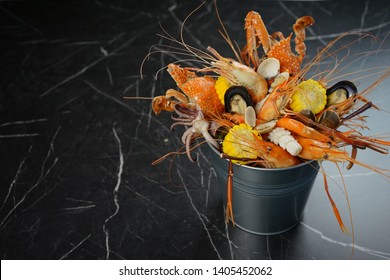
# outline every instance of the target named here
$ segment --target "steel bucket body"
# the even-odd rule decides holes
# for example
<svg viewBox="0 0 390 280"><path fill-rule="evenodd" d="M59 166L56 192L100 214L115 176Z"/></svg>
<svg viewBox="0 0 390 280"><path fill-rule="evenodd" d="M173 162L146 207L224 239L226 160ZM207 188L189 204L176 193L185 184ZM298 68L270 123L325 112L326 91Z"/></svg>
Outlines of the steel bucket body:
<svg viewBox="0 0 390 280"><path fill-rule="evenodd" d="M233 191L232 202L235 225L250 233L265 235L277 234L289 230L301 221L306 204L316 177L318 173L319 166L316 161L310 161L288 168L259 168L236 164L233 164ZM228 173L228 160L220 158L220 154L215 148L211 147L213 151L212 153L212 163L215 168L218 179L218 189L225 203L226 203L226 189Z"/></svg>

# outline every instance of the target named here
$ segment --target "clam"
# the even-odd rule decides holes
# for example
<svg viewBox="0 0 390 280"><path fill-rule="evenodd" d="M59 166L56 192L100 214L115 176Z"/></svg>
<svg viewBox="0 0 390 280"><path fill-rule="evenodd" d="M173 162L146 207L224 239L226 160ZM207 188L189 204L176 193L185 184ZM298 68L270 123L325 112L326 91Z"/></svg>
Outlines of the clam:
<svg viewBox="0 0 390 280"><path fill-rule="evenodd" d="M277 75L270 86L269 91L270 92L272 92L274 88L283 83L289 79L289 73L287 72L282 72Z"/></svg>
<svg viewBox="0 0 390 280"><path fill-rule="evenodd" d="M248 91L245 87L239 86L231 86L225 93L224 97L225 107L225 111L231 113L237 113L245 115L246 109L249 105L253 107L253 103L251 99L251 97Z"/></svg>
<svg viewBox="0 0 390 280"><path fill-rule="evenodd" d="M261 134L270 132L276 126L277 120L271 120L271 121L264 123L263 123L256 125L255 130L261 133Z"/></svg>
<svg viewBox="0 0 390 280"><path fill-rule="evenodd" d="M257 72L260 75L267 80L271 79L275 77L279 74L280 68L280 63L278 59L274 58L268 58L264 60L263 60L258 67Z"/></svg>
<svg viewBox="0 0 390 280"><path fill-rule="evenodd" d="M253 127L257 126L256 125L256 114L255 110L252 106L248 106L246 109L245 114L245 123L250 126Z"/></svg>
<svg viewBox="0 0 390 280"><path fill-rule="evenodd" d="M330 128L335 129L340 125L340 120L339 115L335 112L331 110L326 110L321 116L318 122L323 125Z"/></svg>
<svg viewBox="0 0 390 280"><path fill-rule="evenodd" d="M340 81L328 89L327 90L327 107L344 101L349 98L352 94L356 94L357 93L357 89L355 85L352 82L348 81Z"/></svg>
<svg viewBox="0 0 390 280"><path fill-rule="evenodd" d="M257 115L259 113L266 100L268 99L270 95L268 93L263 99L256 103L254 108Z"/></svg>

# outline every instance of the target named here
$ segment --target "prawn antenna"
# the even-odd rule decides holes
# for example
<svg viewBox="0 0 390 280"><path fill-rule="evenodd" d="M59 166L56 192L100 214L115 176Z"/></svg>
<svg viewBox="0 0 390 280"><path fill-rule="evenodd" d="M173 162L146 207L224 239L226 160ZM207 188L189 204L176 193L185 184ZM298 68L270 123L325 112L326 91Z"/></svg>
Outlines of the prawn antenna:
<svg viewBox="0 0 390 280"><path fill-rule="evenodd" d="M226 41L233 52L235 56L240 63L243 63L240 54L239 56L234 46L233 42L230 38L226 29L220 17L220 16L216 0L214 0L214 4L217 18L221 26L222 30L223 31L219 30L219 32L225 41ZM238 47L236 42L234 42L236 45Z"/></svg>
<svg viewBox="0 0 390 280"><path fill-rule="evenodd" d="M186 48L188 52L192 53L195 57L198 57L203 61L207 63L203 58L198 56L192 49L191 47L190 47L185 43L183 33L184 35L184 28L185 24L190 17L204 5L206 1L203 1L200 5L191 12L184 20L181 26L180 33L180 37L182 45Z"/></svg>

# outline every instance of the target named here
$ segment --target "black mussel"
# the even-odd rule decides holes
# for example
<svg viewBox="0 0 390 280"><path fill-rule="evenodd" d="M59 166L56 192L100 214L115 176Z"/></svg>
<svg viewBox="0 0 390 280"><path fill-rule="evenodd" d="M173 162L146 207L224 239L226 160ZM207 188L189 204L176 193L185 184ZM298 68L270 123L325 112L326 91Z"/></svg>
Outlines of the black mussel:
<svg viewBox="0 0 390 280"><path fill-rule="evenodd" d="M194 108L192 108L186 105L180 104L182 103L178 103L174 105L174 112L180 117L197 117L198 115L198 110Z"/></svg>
<svg viewBox="0 0 390 280"><path fill-rule="evenodd" d="M297 116L295 118L299 119L302 122L306 125L310 127L312 127L314 126L313 122L317 122L317 119L315 114L309 109L304 109L300 111L299 111ZM304 117L306 118L301 118Z"/></svg>
<svg viewBox="0 0 390 280"><path fill-rule="evenodd" d="M340 120L339 115L335 112L330 110L326 110L321 116L318 122L323 125L330 128L335 129L340 126Z"/></svg>
<svg viewBox="0 0 390 280"><path fill-rule="evenodd" d="M355 85L352 82L348 81L340 81L331 87L327 89L327 107L342 102L347 99L352 95L357 93L357 89Z"/></svg>
<svg viewBox="0 0 390 280"><path fill-rule="evenodd" d="M316 117L314 113L309 109L305 109L303 110L302 110L298 113L301 115L302 115L307 118L313 121L316 121Z"/></svg>
<svg viewBox="0 0 390 280"><path fill-rule="evenodd" d="M237 113L245 115L246 108L249 106L253 107L253 103L251 99L250 95L248 91L245 87L241 86L231 86L225 93L224 97L225 107L225 111L231 113Z"/></svg>

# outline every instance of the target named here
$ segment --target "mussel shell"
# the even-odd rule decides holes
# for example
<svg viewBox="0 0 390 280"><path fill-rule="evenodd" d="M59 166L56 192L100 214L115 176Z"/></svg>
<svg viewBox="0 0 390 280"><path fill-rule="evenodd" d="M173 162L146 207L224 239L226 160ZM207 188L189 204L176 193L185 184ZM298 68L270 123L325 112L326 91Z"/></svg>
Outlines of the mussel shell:
<svg viewBox="0 0 390 280"><path fill-rule="evenodd" d="M232 86L225 92L224 99L225 107L225 111L231 113L236 113L245 114L246 107L250 106L254 107L253 102L250 95L248 91L245 87L241 86ZM243 102L245 106L245 108L244 109L242 105Z"/></svg>
<svg viewBox="0 0 390 280"><path fill-rule="evenodd" d="M341 81L337 83L331 87L327 89L327 107L338 103L342 102L347 99L352 95L357 93L357 88L352 82L344 80L346 81Z"/></svg>
<svg viewBox="0 0 390 280"><path fill-rule="evenodd" d="M309 109L303 109L305 110L301 110L299 113L299 114L304 116L313 121L316 121L316 117L314 113Z"/></svg>
<svg viewBox="0 0 390 280"><path fill-rule="evenodd" d="M184 117L182 116L189 117L194 117L198 116L198 110L194 108L192 108L185 104L178 103L174 105L174 110L176 114L180 117Z"/></svg>
<svg viewBox="0 0 390 280"><path fill-rule="evenodd" d="M330 128L335 129L340 126L340 120L339 115L335 112L330 110L326 110L321 116L318 122L323 125Z"/></svg>

